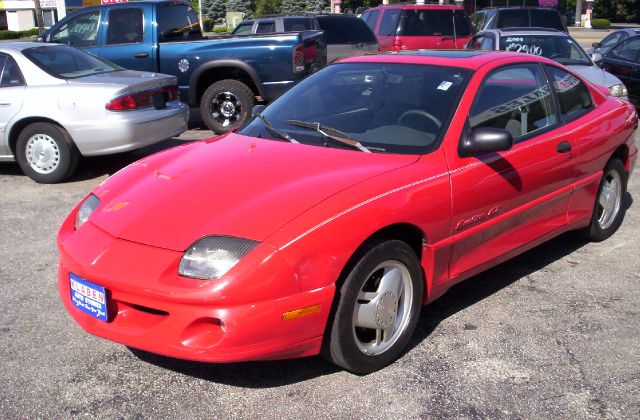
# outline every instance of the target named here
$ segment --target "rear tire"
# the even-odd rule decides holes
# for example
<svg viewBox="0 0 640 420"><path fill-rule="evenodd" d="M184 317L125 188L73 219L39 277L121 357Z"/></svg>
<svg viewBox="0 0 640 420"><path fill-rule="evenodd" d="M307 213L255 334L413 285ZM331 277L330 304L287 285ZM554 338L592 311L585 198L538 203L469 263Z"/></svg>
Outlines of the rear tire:
<svg viewBox="0 0 640 420"><path fill-rule="evenodd" d="M621 161L617 159L612 159L607 164L604 170L598 191L590 224L582 232L583 236L590 241L599 242L607 239L615 233L622 223L624 216L623 200L626 193L627 181L626 173L623 165Z"/></svg>
<svg viewBox="0 0 640 420"><path fill-rule="evenodd" d="M239 127L247 121L251 115L251 111L255 103L255 97L253 91L246 85L239 81L230 79L226 79L214 83L206 89L200 102L200 107L201 117L207 127L217 134L223 134Z"/></svg>
<svg viewBox="0 0 640 420"><path fill-rule="evenodd" d="M359 255L362 255L348 275L337 294L338 303L334 317L328 328L328 341L323 356L335 364L349 371L359 374L367 374L380 369L396 360L403 352L416 327L422 304L424 282L421 267L415 252L405 242L397 240L387 240L373 243Z"/></svg>
<svg viewBox="0 0 640 420"><path fill-rule="evenodd" d="M24 173L36 182L46 184L61 182L69 177L74 171L78 162L79 154L69 133L59 126L49 123L40 122L28 125L20 132L16 147L16 155L18 163Z"/></svg>

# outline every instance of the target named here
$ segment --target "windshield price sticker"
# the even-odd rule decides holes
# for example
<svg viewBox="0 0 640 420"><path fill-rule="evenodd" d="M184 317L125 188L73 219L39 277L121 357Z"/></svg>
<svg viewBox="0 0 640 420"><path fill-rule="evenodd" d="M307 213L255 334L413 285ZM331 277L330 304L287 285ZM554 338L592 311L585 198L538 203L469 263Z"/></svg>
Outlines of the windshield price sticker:
<svg viewBox="0 0 640 420"><path fill-rule="evenodd" d="M505 51L512 51L534 55L538 56L542 56L543 52L542 47L537 45L529 45L518 43L511 43L507 45Z"/></svg>

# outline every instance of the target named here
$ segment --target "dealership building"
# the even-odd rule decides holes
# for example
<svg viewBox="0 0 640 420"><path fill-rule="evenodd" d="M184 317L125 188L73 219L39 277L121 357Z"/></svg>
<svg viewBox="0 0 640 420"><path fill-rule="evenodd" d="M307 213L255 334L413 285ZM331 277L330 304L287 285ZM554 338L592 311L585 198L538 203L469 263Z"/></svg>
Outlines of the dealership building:
<svg viewBox="0 0 640 420"><path fill-rule="evenodd" d="M19 31L31 29L36 26L34 0L6 0L0 2L0 30L7 30ZM89 6L101 4L101 0L59 0L40 0L40 5L44 26L49 27L70 12L79 8Z"/></svg>

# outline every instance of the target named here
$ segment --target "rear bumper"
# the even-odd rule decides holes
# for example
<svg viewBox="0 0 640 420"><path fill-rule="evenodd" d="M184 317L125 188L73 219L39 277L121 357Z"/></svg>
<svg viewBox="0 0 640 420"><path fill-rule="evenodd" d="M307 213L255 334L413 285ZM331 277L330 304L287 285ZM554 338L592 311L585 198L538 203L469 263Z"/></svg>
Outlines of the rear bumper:
<svg viewBox="0 0 640 420"><path fill-rule="evenodd" d="M128 151L140 148L178 135L187 129L189 110L187 105L178 101L167 103L167 108L160 110L149 108L130 111L108 112L106 118L98 120L74 122L65 124L66 127L82 155L86 156L103 155Z"/></svg>
<svg viewBox="0 0 640 420"><path fill-rule="evenodd" d="M83 329L92 334L139 349L172 357L207 362L224 362L291 358L319 354L323 334L334 293L334 285L314 290L295 292L282 297L261 299L255 290L245 290L244 296L231 296L216 292L222 281L204 281L184 278L177 275L177 265L183 253L143 245L115 238L88 222L74 232L70 216L61 229L58 239L60 253L58 283L60 297L68 312ZM107 293L109 321L105 322L86 314L71 303L70 272L106 288ZM283 320L283 312L320 304L321 312L291 320ZM263 280L266 289L274 285L264 281L261 269L257 267L255 278L250 279L254 284ZM247 302L247 295L256 296L255 301ZM287 277L292 274L283 269L281 276Z"/></svg>

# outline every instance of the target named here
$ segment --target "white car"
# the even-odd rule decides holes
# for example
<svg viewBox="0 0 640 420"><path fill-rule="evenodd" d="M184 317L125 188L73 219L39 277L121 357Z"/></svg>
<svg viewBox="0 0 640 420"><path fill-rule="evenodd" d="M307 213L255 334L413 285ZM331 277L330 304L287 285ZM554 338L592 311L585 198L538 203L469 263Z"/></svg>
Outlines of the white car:
<svg viewBox="0 0 640 420"><path fill-rule="evenodd" d="M628 91L622 81L612 74L605 71L596 65L578 43L566 33L546 28L505 28L503 29L494 29L481 31L474 35L466 45L466 49L502 50L526 53L546 57L559 63L579 74L591 82L608 88L611 95L628 99Z"/></svg>
<svg viewBox="0 0 640 420"><path fill-rule="evenodd" d="M179 101L176 77L161 74L126 70L114 64L69 46L28 42L0 43L0 161L17 161L24 173L39 183L52 183L61 181L72 175L80 156L94 156L128 151L176 136L187 129L188 106Z"/></svg>

